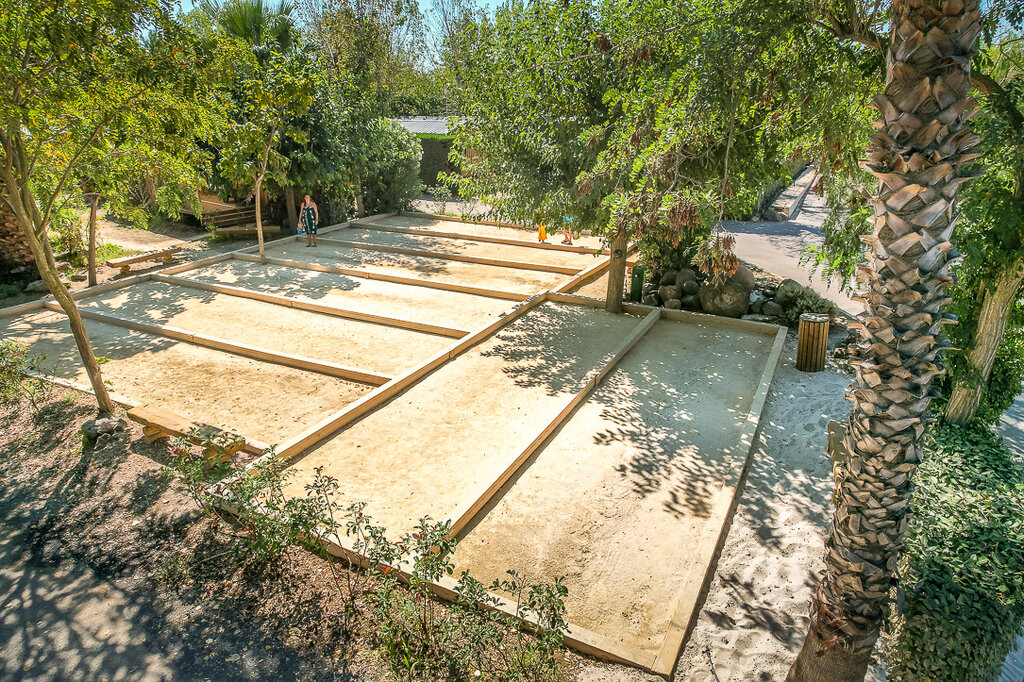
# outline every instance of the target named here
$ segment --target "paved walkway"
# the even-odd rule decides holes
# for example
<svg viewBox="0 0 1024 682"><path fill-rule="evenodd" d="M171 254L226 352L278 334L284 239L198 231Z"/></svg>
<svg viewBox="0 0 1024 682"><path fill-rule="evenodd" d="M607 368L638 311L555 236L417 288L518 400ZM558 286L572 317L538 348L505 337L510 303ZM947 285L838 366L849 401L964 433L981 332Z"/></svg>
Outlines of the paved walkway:
<svg viewBox="0 0 1024 682"><path fill-rule="evenodd" d="M725 221L724 225L736 238L735 252L740 258L780 277L791 278L812 288L823 296L832 300L844 311L852 315L863 313L863 305L851 299L849 295L841 290L838 282L824 283L819 273L812 273L811 263L800 264L802 250L808 246L823 244L823 238L820 228L828 213L824 199L813 193L808 193L802 209L794 221L770 222Z"/></svg>

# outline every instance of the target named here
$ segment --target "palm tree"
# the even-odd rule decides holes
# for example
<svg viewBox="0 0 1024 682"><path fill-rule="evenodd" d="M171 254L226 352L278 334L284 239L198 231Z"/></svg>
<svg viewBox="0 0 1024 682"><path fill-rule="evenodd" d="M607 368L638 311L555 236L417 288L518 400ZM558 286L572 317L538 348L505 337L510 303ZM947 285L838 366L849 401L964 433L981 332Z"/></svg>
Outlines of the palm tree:
<svg viewBox="0 0 1024 682"><path fill-rule="evenodd" d="M296 34L294 20L295 5L287 0L280 0L275 7L260 0L228 0L219 6L210 0L202 0L200 7L223 31L251 45L258 57L272 52L283 54L290 52L296 45Z"/></svg>
<svg viewBox="0 0 1024 682"><path fill-rule="evenodd" d="M844 443L846 454L835 459L832 529L826 545L826 572L813 598L808 634L789 674L788 680L843 682L863 679L886 612L906 525L913 475L921 458L921 439L927 424L932 379L942 371L935 361L943 346L939 339L942 325L949 321L942 311L948 300L946 293L957 188L968 177L963 166L976 157L977 137L964 125L975 104L969 97L971 59L980 29L979 0L894 0L886 86L871 102L879 113L878 130L869 145L866 167L879 180L873 199L876 217L867 264L857 270L868 312L858 326L862 339L857 349L857 374L850 394L853 402Z"/></svg>

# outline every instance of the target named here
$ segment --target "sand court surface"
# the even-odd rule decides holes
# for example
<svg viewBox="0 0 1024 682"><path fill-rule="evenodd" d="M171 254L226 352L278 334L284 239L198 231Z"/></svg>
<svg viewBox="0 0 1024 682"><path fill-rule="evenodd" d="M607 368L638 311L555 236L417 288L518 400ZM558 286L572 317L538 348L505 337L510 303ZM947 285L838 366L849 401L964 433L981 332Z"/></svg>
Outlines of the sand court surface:
<svg viewBox="0 0 1024 682"><path fill-rule="evenodd" d="M535 247L533 231L398 214L323 229L322 238L352 243L307 248L302 238L267 243L265 264L252 246L195 263L174 266L74 293L105 379L122 402L148 405L246 436L252 448L274 445L287 466L287 496L300 497L318 469L338 480L342 505L360 502L393 539L411 530L424 517L450 522L460 542L454 561L486 584L512 568L540 583L564 576L569 590L567 643L583 651L669 675L700 608L735 502L786 331L772 325L628 305L625 314L607 314L596 300L565 294L606 273L608 259L578 250ZM89 388L66 318L51 299L0 310L0 333L46 355L45 368L57 379ZM507 261L507 266L452 260L452 255ZM541 271L523 263L559 267L563 272ZM366 223L395 227L398 231L375 230ZM430 255L391 252L387 248L421 251ZM448 583L436 588L451 597Z"/></svg>
<svg viewBox="0 0 1024 682"><path fill-rule="evenodd" d="M411 530L423 516L444 521L470 492L499 475L509 461L548 425L563 396L577 392L589 370L640 322L637 318L613 315L576 306L546 304L508 325L488 340L445 365L400 396L295 462L286 495L302 496L317 467L342 482L343 503L367 502L366 512L396 537Z"/></svg>
<svg viewBox="0 0 1024 682"><path fill-rule="evenodd" d="M410 330L331 316L228 295L157 282L144 282L137 285L100 294L83 301L82 307L146 322L151 322L183 329L202 329L204 334L239 343L256 345L269 350L348 365L386 374L407 369L450 344L449 338Z"/></svg>
<svg viewBox="0 0 1024 682"><path fill-rule="evenodd" d="M565 279L569 275L454 261L444 259L374 251L323 244L315 248L307 248L304 242L283 240L266 248L267 257L271 258L356 269L365 272L407 277L526 294L547 289ZM339 230L331 235L343 235L345 230Z"/></svg>
<svg viewBox="0 0 1024 682"><path fill-rule="evenodd" d="M573 623L657 656L688 574L666 568L684 566L691 562L716 500L730 472L741 466L747 455L741 436L756 386L773 339L765 336L739 336L722 330L662 321L649 331L513 483L507 484L461 541L456 553L457 573L466 568L487 585L511 568L534 579L552 580L563 575L569 589L567 618Z"/></svg>
<svg viewBox="0 0 1024 682"><path fill-rule="evenodd" d="M494 237L536 243L538 231L534 229L524 229L516 227L491 225L481 223L448 221L442 217L428 218L417 215L406 215L402 214L364 221L386 226L455 233L471 236ZM595 249L605 248L600 238L591 236L574 238L574 246ZM559 245L563 239L561 232L556 232L561 226L548 230L548 244Z"/></svg>
<svg viewBox="0 0 1024 682"><path fill-rule="evenodd" d="M258 266L250 262L239 260L228 260L177 275L181 278L232 286L350 310L379 314L391 314L398 317L467 330L472 329L498 316L513 306L506 300L450 291L446 291L389 282L273 265Z"/></svg>
<svg viewBox="0 0 1024 682"><path fill-rule="evenodd" d="M97 357L105 359L101 367L110 390L140 402L156 403L181 415L270 444L281 442L315 420L321 409L338 409L370 391L371 387L289 367L254 360L227 353L86 319L85 325ZM81 366L66 318L60 313L42 312L0 321L4 339L24 342L36 353L45 354L44 368L62 378L88 385L87 375Z"/></svg>

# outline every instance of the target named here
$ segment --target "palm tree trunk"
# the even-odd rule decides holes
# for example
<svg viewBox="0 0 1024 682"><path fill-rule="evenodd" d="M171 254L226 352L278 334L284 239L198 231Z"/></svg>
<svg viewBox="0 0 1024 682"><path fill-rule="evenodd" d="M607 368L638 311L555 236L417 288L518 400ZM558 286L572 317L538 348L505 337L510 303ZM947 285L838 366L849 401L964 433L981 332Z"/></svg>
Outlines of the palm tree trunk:
<svg viewBox="0 0 1024 682"><path fill-rule="evenodd" d="M943 344L938 341L941 326L949 321L941 309L950 301L944 291L950 280L948 265L957 188L966 178L961 166L976 157L977 139L963 122L976 103L968 98L971 59L980 29L979 0L894 0L886 88L871 103L879 112L879 128L868 147L866 167L880 181L874 197L875 233L868 238L868 263L857 270L867 313L856 326L863 338L855 352L857 374L852 386L853 403L845 437L846 457L835 459L832 531L826 543L825 574L813 598L808 635L789 673L788 680L862 680L889 605L913 487L911 479L921 459L921 439L926 428L931 382L942 370L935 362Z"/></svg>
<svg viewBox="0 0 1024 682"><path fill-rule="evenodd" d="M606 311L617 314L623 313L623 293L625 281L626 261L626 254L628 243L626 232L624 228L619 228L610 246L611 250L608 283L606 293Z"/></svg>
<svg viewBox="0 0 1024 682"><path fill-rule="evenodd" d="M1001 271L997 277L994 288L990 289L983 283L981 291L982 301L977 325L972 336L968 358L971 374L954 385L943 415L945 421L962 427L972 421L979 406L998 351L1004 339L1010 315L1024 285L1024 264L1018 263L1011 268Z"/></svg>
<svg viewBox="0 0 1024 682"><path fill-rule="evenodd" d="M96 228L99 197L97 193L91 196L88 232L88 254L87 259L88 281L88 287L96 286L97 282L96 248L97 232Z"/></svg>

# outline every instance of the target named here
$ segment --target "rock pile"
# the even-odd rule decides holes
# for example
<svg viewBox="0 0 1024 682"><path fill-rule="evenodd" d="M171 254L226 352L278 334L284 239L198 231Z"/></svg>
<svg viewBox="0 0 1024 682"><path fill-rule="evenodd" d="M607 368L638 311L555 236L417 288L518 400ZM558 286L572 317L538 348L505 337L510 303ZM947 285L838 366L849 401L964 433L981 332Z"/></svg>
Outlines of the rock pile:
<svg viewBox="0 0 1024 682"><path fill-rule="evenodd" d="M769 276L756 277L750 268L741 264L732 276L718 281L692 269L668 270L652 281L645 283L642 292L642 304L652 306L662 306L668 309L684 310L742 319L793 325L801 313L811 311L838 314L836 307L812 290L791 279L782 280Z"/></svg>

